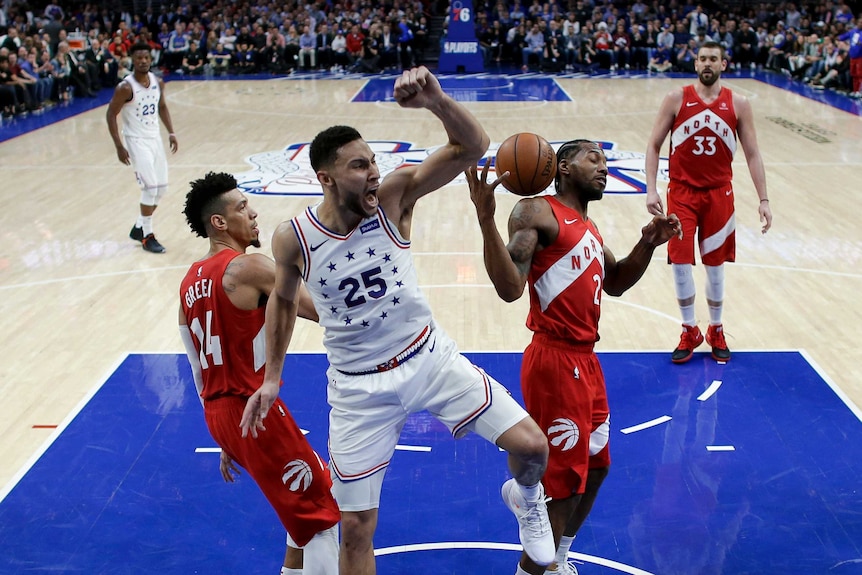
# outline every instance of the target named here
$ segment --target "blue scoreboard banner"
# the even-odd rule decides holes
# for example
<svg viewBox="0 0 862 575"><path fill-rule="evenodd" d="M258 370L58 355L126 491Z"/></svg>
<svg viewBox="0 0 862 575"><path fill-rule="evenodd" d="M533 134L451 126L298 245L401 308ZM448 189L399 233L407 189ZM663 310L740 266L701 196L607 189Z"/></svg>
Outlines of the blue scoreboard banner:
<svg viewBox="0 0 862 575"><path fill-rule="evenodd" d="M471 0L453 0L450 7L450 15L447 35L443 44L438 65L439 72L455 73L459 72L472 73L484 71L483 57L475 33L475 16Z"/></svg>

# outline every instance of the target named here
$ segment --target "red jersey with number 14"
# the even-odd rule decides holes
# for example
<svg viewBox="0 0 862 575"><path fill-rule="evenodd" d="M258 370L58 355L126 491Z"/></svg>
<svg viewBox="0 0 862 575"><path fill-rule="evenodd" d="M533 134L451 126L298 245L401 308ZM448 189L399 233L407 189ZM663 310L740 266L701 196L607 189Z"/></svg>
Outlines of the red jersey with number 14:
<svg viewBox="0 0 862 575"><path fill-rule="evenodd" d="M730 184L732 177L732 162L737 146L736 132L737 119L733 105L733 94L728 88L721 88L719 95L711 104L705 104L698 95L693 85L688 85L683 88L682 103L672 126L669 165L670 179L696 189L712 189Z"/></svg>
<svg viewBox="0 0 862 575"><path fill-rule="evenodd" d="M202 368L203 390L201 395L205 401L227 395L249 397L260 387L265 363L265 336L264 331L265 305L253 310L238 309L230 300L223 288L222 281L226 268L234 258L242 254L233 250L225 249L206 259L193 264L183 279L180 289L181 306L188 326L191 330Z"/></svg>
<svg viewBox="0 0 862 575"><path fill-rule="evenodd" d="M598 328L604 273L603 240L592 220L584 220L577 211L564 205L555 196L543 196L549 202L559 226L559 233L555 241L534 255L528 277L530 297L530 309L527 319L527 327L534 332L546 334L553 337L585 344L592 344L599 340Z"/></svg>

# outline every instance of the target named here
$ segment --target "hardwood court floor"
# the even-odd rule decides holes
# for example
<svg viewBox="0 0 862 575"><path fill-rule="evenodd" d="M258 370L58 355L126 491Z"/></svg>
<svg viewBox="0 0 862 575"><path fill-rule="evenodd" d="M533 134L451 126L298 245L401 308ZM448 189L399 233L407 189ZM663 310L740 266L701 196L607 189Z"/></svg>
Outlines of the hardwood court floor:
<svg viewBox="0 0 862 575"><path fill-rule="evenodd" d="M338 122L355 126L367 140L404 141L422 149L442 143L446 134L429 112L401 109L391 102L351 103L363 80L307 80L170 82L167 95L181 149L170 161L170 190L156 214L156 232L168 251L160 256L145 253L126 236L135 218L139 194L131 169L119 164L106 129L103 106L0 144L0 170L4 183L0 257L0 393L5 398L0 408L0 486L7 484L82 399L129 351L174 352L182 350L176 327L177 288L186 267L206 252L206 242L191 235L180 214L188 182L210 170L248 172L246 157L308 141L321 129ZM856 208L862 162L862 118L755 80L727 77L726 85L752 99L775 222L767 236L760 235L756 197L741 151L735 160L738 263L727 266L725 327L732 350L804 349L843 393L862 406L862 358L856 342L862 323L862 304L856 296L862 286L862 244ZM437 318L466 351L521 351L530 338L524 324L528 301L506 304L498 300L483 269L480 236L465 184L454 184L422 200L416 210L413 241L419 275ZM514 101L465 103L486 128L495 144L518 131L534 131L554 142L583 137L616 143L616 150L642 155L660 101L669 89L687 80L655 79L559 79L571 102ZM660 249L641 282L621 298L605 297L599 350L671 350L678 341L679 322L670 270ZM648 219L642 194L608 194L589 211L616 257L626 256ZM274 226L317 198L254 194L265 245ZM295 334L292 350L322 351L320 329L303 322ZM498 224L502 230L517 197L498 195ZM699 325L707 324L702 267L697 267Z"/></svg>

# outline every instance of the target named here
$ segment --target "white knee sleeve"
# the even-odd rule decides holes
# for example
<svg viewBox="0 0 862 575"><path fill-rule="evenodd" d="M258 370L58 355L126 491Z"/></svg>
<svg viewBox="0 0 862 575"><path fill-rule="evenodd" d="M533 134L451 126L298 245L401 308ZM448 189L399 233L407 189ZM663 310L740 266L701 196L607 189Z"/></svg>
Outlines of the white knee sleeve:
<svg viewBox="0 0 862 575"><path fill-rule="evenodd" d="M681 301L695 296L696 291L691 264L672 264L677 299Z"/></svg>
<svg viewBox="0 0 862 575"><path fill-rule="evenodd" d="M316 534L303 548L303 575L338 575L338 560L339 554L338 525L329 528Z"/></svg>
<svg viewBox="0 0 862 575"><path fill-rule="evenodd" d="M723 302L724 286L724 264L717 266L704 266L706 271L707 278L706 289L706 296L709 301L718 302Z"/></svg>
<svg viewBox="0 0 862 575"><path fill-rule="evenodd" d="M140 204L148 206L157 206L159 203L165 192L165 186L157 186L150 188L142 188L141 193L141 197Z"/></svg>

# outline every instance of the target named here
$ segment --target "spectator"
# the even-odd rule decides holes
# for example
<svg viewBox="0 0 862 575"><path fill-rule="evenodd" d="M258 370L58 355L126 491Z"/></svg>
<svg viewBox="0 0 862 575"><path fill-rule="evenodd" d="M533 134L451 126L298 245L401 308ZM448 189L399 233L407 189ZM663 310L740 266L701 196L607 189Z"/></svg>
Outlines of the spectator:
<svg viewBox="0 0 862 575"><path fill-rule="evenodd" d="M311 30L308 24L303 27L303 32L299 38L299 42L298 65L300 69L305 71L316 68L316 36Z"/></svg>
<svg viewBox="0 0 862 575"><path fill-rule="evenodd" d="M189 50L184 57L182 64L182 70L185 75L193 76L202 75L204 71L204 60L199 49L199 44L193 40L190 43Z"/></svg>
<svg viewBox="0 0 862 575"><path fill-rule="evenodd" d="M362 57L363 47L365 39L365 35L361 32L358 24L354 24L346 37L346 47L349 59L352 65Z"/></svg>
<svg viewBox="0 0 862 575"><path fill-rule="evenodd" d="M208 53L208 61L215 75L224 75L228 73L228 71L231 59L231 52L227 50L220 41L216 46L216 48Z"/></svg>
<svg viewBox="0 0 862 575"><path fill-rule="evenodd" d="M522 71L526 72L529 68L529 62L531 56L535 58L537 64L541 65L541 59L544 53L545 39L544 35L540 32L538 24L533 24L529 31L524 38L522 53Z"/></svg>
<svg viewBox="0 0 862 575"><path fill-rule="evenodd" d="M597 60L600 66L614 71L616 68L615 54L613 50L613 40L611 35L608 31L608 25L604 22L598 22L596 31L593 36L593 46L597 55Z"/></svg>
<svg viewBox="0 0 862 575"><path fill-rule="evenodd" d="M343 31L344 30L338 29L336 34L332 41L332 54L335 71L339 72L346 68L350 65L347 49L347 41Z"/></svg>
<svg viewBox="0 0 862 575"><path fill-rule="evenodd" d="M323 70L329 70L333 65L332 44L334 37L330 30L329 26L325 21L319 25L315 40L316 60L318 67Z"/></svg>

